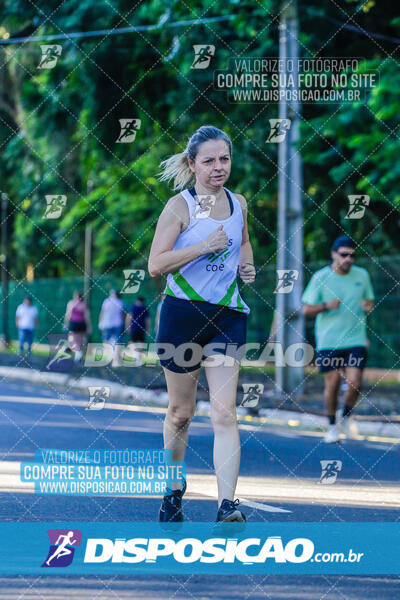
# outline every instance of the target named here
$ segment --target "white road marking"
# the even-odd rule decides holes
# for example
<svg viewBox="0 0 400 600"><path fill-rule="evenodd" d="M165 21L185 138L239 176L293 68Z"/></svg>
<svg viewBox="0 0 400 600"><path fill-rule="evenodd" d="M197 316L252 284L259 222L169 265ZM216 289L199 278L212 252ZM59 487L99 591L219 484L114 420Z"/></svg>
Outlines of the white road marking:
<svg viewBox="0 0 400 600"><path fill-rule="evenodd" d="M374 506L382 508L395 507L400 507L400 485L384 485L379 482L375 485L357 484L347 484L337 483L333 485L318 485L317 480L270 477L259 477L239 476L236 492L237 497L248 499L252 502L262 500L275 501L282 503L288 502L330 505L365 506ZM192 493L217 498L217 486L215 476L210 474L187 474L188 488L187 497Z"/></svg>
<svg viewBox="0 0 400 600"><path fill-rule="evenodd" d="M264 504L244 499L240 499L240 505L245 505L255 509L264 511L268 512L281 513L291 513L292 511L285 509Z"/></svg>

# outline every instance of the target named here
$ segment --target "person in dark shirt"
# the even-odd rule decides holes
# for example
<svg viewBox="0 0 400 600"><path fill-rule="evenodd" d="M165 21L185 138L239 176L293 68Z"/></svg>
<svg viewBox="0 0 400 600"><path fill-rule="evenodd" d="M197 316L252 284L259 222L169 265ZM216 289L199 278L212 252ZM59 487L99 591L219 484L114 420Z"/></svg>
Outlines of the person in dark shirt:
<svg viewBox="0 0 400 600"><path fill-rule="evenodd" d="M128 322L127 326L130 327L130 337L132 342L145 342L146 335L149 329L150 322L148 310L145 304L145 299L141 296L136 299L131 308L128 317Z"/></svg>

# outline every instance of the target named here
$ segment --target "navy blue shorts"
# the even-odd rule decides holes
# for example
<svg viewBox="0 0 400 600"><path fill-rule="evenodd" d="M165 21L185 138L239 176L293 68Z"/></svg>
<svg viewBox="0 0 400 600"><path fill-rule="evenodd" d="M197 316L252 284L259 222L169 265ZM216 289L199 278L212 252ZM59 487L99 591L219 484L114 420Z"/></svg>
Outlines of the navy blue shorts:
<svg viewBox="0 0 400 600"><path fill-rule="evenodd" d="M184 373L193 371L199 368L202 360L213 354L221 354L234 357L240 361L245 353L243 348L239 353L238 349L246 343L246 336L247 314L227 307L203 301L187 300L166 295L161 307L160 320L156 341L160 346L157 351L162 366L177 373ZM171 345L164 349L160 345L167 345Z"/></svg>
<svg viewBox="0 0 400 600"><path fill-rule="evenodd" d="M319 350L317 353L317 357L315 363L321 373L327 372L345 367L354 367L363 370L365 367L367 359L367 350L365 346L357 346L341 349L329 349Z"/></svg>

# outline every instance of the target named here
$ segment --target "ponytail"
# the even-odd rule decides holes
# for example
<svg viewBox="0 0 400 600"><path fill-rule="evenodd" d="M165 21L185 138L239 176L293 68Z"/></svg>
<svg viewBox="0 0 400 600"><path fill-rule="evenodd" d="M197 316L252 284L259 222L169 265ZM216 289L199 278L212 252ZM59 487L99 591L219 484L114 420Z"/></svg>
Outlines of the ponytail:
<svg viewBox="0 0 400 600"><path fill-rule="evenodd" d="M194 182L194 174L190 169L188 161L188 152L186 151L173 155L159 164L164 168L159 178L160 181L169 181L173 180L173 191L184 189L190 183Z"/></svg>

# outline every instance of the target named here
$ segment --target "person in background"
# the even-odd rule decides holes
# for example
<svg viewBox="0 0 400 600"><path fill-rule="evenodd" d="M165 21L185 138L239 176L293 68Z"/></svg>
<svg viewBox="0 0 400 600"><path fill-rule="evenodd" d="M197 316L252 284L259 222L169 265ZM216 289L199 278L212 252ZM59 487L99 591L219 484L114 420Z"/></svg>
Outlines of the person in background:
<svg viewBox="0 0 400 600"><path fill-rule="evenodd" d="M109 341L114 344L120 342L122 338L126 314L123 302L119 297L117 292L113 289L109 293L109 297L104 300L101 309L99 317L99 327L102 331L102 337L103 341Z"/></svg>
<svg viewBox="0 0 400 600"><path fill-rule="evenodd" d="M74 361L77 362L81 359L83 354L82 349L84 341L84 337L91 335L91 329L89 308L83 298L83 292L75 291L72 299L67 304L64 322L69 331L68 342L69 348L75 352Z"/></svg>
<svg viewBox="0 0 400 600"><path fill-rule="evenodd" d="M366 317L374 309L374 294L368 270L354 265L356 243L348 235L342 235L333 242L331 251L332 263L319 270L313 275L302 296L303 312L307 317L316 317L315 328L317 352L316 364L326 380L324 394L329 427L325 437L325 442L332 443L340 441L340 427L347 438L351 436L354 428L349 417L359 397L363 372L367 359ZM347 384L341 422L336 425L336 414L341 378L340 368L344 370Z"/></svg>
<svg viewBox="0 0 400 600"><path fill-rule="evenodd" d="M139 296L133 304L127 318L127 329L130 328L130 337L133 344L137 342L145 342L147 333L148 333L150 325L150 320L148 310L146 306L144 297Z"/></svg>
<svg viewBox="0 0 400 600"><path fill-rule="evenodd" d="M127 316L127 311L126 306L122 299L121 298L121 293L120 291L116 291L116 296L122 303L123 321L122 319L121 328L120 338L122 342L122 340L125 333L125 324Z"/></svg>
<svg viewBox="0 0 400 600"><path fill-rule="evenodd" d="M30 296L26 296L22 304L17 307L16 314L16 326L18 330L19 350L19 355L23 355L25 343L27 344L27 354L30 355L35 329L39 326L38 317L38 310L36 306L32 304L32 300Z"/></svg>

